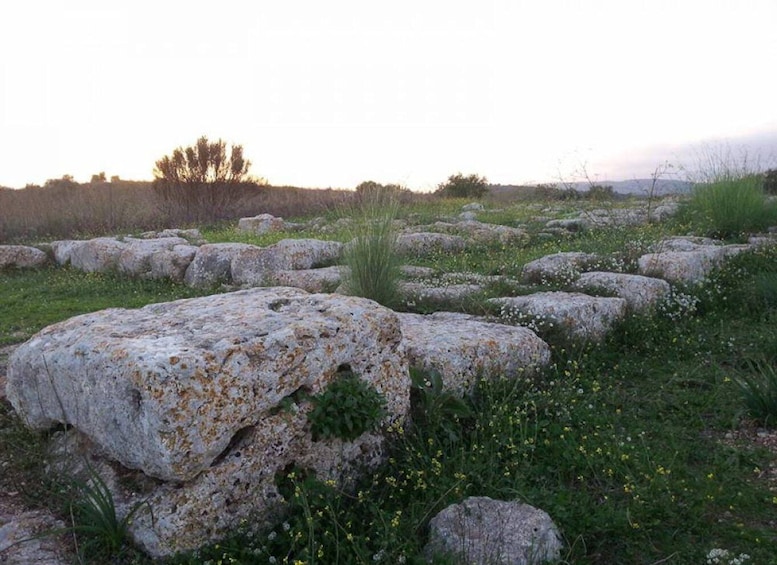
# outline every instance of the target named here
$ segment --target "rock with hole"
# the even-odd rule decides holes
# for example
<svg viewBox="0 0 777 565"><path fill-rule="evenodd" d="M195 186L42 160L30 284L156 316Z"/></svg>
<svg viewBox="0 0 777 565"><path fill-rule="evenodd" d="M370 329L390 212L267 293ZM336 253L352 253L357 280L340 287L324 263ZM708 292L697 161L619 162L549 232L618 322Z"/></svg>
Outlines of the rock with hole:
<svg viewBox="0 0 777 565"><path fill-rule="evenodd" d="M7 398L27 424L38 430L65 423L90 440L108 458L157 481L151 490L142 493L149 507L134 518L132 530L136 543L157 557L195 548L205 542L223 536L249 516L269 516L283 503L275 483L277 474L291 464L306 468L321 478L343 482L362 465L373 466L381 459L385 428L404 419L409 409L410 381L397 314L371 301L354 297L312 294L296 289L280 287L248 290L147 306L137 310L111 309L76 317L44 329L12 353L8 370ZM353 373L385 398L387 414L379 426L350 442L333 438L314 442L307 417L314 398L345 372Z"/></svg>

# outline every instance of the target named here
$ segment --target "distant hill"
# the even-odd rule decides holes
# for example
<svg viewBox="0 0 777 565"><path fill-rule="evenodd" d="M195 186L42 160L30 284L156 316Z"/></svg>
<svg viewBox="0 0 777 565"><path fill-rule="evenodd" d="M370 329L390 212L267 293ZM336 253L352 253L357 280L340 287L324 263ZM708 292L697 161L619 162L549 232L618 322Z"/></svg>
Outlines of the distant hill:
<svg viewBox="0 0 777 565"><path fill-rule="evenodd" d="M602 186L612 186L614 191L619 194L626 195L647 196L652 184L652 179L633 179L620 181L598 181L594 184ZM656 181L654 195L682 194L690 191L692 183L685 181L673 179L660 179ZM503 194L531 190L535 185L488 185L493 194ZM557 188L564 189L571 186L576 190L582 192L587 191L590 185L587 181L563 184L557 183Z"/></svg>

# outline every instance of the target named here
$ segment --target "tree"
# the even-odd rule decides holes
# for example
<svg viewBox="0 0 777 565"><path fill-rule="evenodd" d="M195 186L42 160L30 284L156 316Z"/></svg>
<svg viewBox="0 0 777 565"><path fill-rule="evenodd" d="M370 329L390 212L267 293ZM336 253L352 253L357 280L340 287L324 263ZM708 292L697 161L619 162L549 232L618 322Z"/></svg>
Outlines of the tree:
<svg viewBox="0 0 777 565"><path fill-rule="evenodd" d="M232 207L236 205L245 187L257 184L247 175L251 164L243 155L242 145L232 145L228 158L226 143L220 139L211 143L206 136L201 136L193 146L176 148L171 155L163 157L155 163L153 189L159 198L164 210L169 217L187 222L196 221L212 221L225 218Z"/></svg>
<svg viewBox="0 0 777 565"><path fill-rule="evenodd" d="M473 174L465 177L462 173L458 173L450 176L446 182L440 184L435 192L436 195L447 197L464 198L478 198L484 196L488 191L488 182L486 178Z"/></svg>
<svg viewBox="0 0 777 565"><path fill-rule="evenodd" d="M107 182L106 173L104 172L99 172L101 173L93 174L91 177L90 183L93 184L103 183Z"/></svg>

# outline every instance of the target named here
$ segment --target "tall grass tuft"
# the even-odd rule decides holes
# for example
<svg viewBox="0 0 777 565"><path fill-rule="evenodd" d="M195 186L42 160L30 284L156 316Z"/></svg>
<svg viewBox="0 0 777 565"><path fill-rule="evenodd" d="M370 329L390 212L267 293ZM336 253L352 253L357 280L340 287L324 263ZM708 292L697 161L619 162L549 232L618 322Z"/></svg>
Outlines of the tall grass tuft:
<svg viewBox="0 0 777 565"><path fill-rule="evenodd" d="M743 396L744 402L749 415L766 427L777 427L777 369L772 362L764 360L757 362L751 363L750 371L745 375L741 376L737 381Z"/></svg>
<svg viewBox="0 0 777 565"><path fill-rule="evenodd" d="M768 200L763 190L763 178L756 175L749 175L737 178L731 177L717 179L712 182L696 185L689 200L685 204L679 215L691 224L694 230L712 237L733 238L749 232L761 231L777 222L777 204Z"/></svg>
<svg viewBox="0 0 777 565"><path fill-rule="evenodd" d="M353 224L351 232L352 240L346 247L344 262L351 272L346 276L345 285L349 294L371 299L387 307L395 307L401 301L398 283L400 276L400 263L396 250L397 235L394 223L399 211L399 205L395 192L388 189L371 191L361 195L351 217Z"/></svg>

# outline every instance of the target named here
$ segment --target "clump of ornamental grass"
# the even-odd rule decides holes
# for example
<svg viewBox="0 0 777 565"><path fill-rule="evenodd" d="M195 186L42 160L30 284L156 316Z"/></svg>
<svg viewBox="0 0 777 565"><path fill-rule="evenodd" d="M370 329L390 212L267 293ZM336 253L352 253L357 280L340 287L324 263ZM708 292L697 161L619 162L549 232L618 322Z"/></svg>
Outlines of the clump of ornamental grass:
<svg viewBox="0 0 777 565"><path fill-rule="evenodd" d="M763 177L753 174L740 177L728 176L695 186L689 200L685 202L679 214L681 221L685 220L696 232L713 237L734 238L750 232L762 231L777 221L777 205L767 199L763 189Z"/></svg>
<svg viewBox="0 0 777 565"><path fill-rule="evenodd" d="M345 284L349 294L368 298L388 307L393 307L400 303L400 295L398 283L401 275L399 258L396 252L397 233L394 223L399 211L399 204L395 193L389 189L369 191L361 195L353 214L352 240L345 246L344 263L349 269Z"/></svg>

